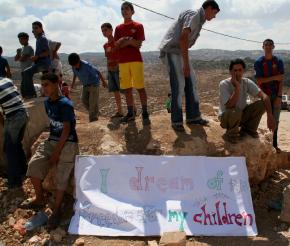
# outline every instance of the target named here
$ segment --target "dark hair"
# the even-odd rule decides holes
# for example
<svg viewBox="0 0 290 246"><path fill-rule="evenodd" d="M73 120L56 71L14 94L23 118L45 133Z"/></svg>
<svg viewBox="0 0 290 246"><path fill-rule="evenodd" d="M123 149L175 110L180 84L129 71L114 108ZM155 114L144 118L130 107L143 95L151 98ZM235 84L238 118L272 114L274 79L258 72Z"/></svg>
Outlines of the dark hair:
<svg viewBox="0 0 290 246"><path fill-rule="evenodd" d="M3 50L1 46L0 47L0 54L2 54Z"/></svg>
<svg viewBox="0 0 290 246"><path fill-rule="evenodd" d="M127 6L132 10L130 11L134 11L134 7L132 3L127 1L125 2L121 5L121 10L122 8L122 7Z"/></svg>
<svg viewBox="0 0 290 246"><path fill-rule="evenodd" d="M273 46L274 45L274 41L271 39L266 39L263 41L263 45L265 45L266 42L270 42Z"/></svg>
<svg viewBox="0 0 290 246"><path fill-rule="evenodd" d="M20 32L18 35L18 38L27 38L28 40L29 36L28 34L24 32Z"/></svg>
<svg viewBox="0 0 290 246"><path fill-rule="evenodd" d="M54 84L59 82L59 79L57 75L53 73L45 73L47 74L43 74L41 77L42 82L43 80L47 80Z"/></svg>
<svg viewBox="0 0 290 246"><path fill-rule="evenodd" d="M42 23L38 21L36 21L31 24L34 25L35 25L41 28L43 28Z"/></svg>
<svg viewBox="0 0 290 246"><path fill-rule="evenodd" d="M219 6L215 0L206 0L202 5L203 9L205 9L209 7L213 8L211 9L216 9L217 11L221 11L220 10Z"/></svg>
<svg viewBox="0 0 290 246"><path fill-rule="evenodd" d="M76 65L80 60L80 58L78 54L76 53L71 53L68 57L68 61L71 66Z"/></svg>
<svg viewBox="0 0 290 246"><path fill-rule="evenodd" d="M112 25L109 23L103 23L101 26L101 28L106 28L113 29Z"/></svg>
<svg viewBox="0 0 290 246"><path fill-rule="evenodd" d="M230 72L232 70L234 65L238 65L238 64L242 65L243 68L246 69L246 65L244 61L242 59L238 58L234 60L231 60L229 67Z"/></svg>

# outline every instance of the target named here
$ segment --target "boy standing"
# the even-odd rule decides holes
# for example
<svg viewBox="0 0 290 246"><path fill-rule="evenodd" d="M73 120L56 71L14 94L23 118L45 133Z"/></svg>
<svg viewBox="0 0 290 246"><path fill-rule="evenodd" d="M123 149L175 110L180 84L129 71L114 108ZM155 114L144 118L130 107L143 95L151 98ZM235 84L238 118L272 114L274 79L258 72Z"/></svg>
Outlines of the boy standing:
<svg viewBox="0 0 290 246"><path fill-rule="evenodd" d="M274 45L274 41L270 39L266 39L263 43L263 49L265 54L256 60L254 66L256 73L257 84L261 88L263 92L269 96L271 103L272 109L272 113L275 119L276 123L276 128L273 135L273 146L276 150L277 154L278 153L282 152L278 146L278 142L277 138L279 119L280 115L282 95L283 85L284 65L282 60L278 57L273 55L273 51L275 47Z"/></svg>
<svg viewBox="0 0 290 246"><path fill-rule="evenodd" d="M124 2L121 6L121 12L124 19L124 23L117 26L115 30L114 38L116 42L116 46L119 52L119 60L120 82L120 86L125 92L126 99L128 111L127 115L122 118L120 122L126 123L135 120L133 105L133 94L132 92L133 88L136 88L139 94L142 107L142 117L144 125L150 125L149 115L147 109L147 96L146 91L144 87L144 69L142 57L140 52L140 48L145 38L143 25L132 20L132 17L134 13L134 9L133 5L129 2Z"/></svg>
<svg viewBox="0 0 290 246"><path fill-rule="evenodd" d="M85 107L89 112L89 122L98 121L99 111L99 89L100 79L102 82L104 87L108 87L102 75L96 67L87 62L80 59L79 55L75 53L71 53L68 58L68 63L72 66L73 74L73 80L71 86L73 89L77 76L83 85L82 97L82 101Z"/></svg>
<svg viewBox="0 0 290 246"><path fill-rule="evenodd" d="M194 70L189 60L189 49L194 45L205 22L214 19L220 10L218 4L213 0L207 0L203 3L201 8L195 11L191 10L187 10L181 13L178 18L168 30L163 39L159 47L161 52L160 56L162 60L167 66L170 77L170 83L172 96L171 113L171 123L173 130L182 132L185 131L183 125L182 98L185 93L186 109L186 123L190 125L195 124L204 125L208 125L208 120L202 118L199 106L199 101L197 89L197 81Z"/></svg>
<svg viewBox="0 0 290 246"><path fill-rule="evenodd" d="M8 188L17 188L22 186L22 179L26 172L27 166L26 157L23 149L22 142L26 126L28 120L27 113L26 109L25 109L21 98L16 88L11 80L7 78L0 78L0 107L4 113L3 116L0 110L0 123L4 125L4 151L7 160Z"/></svg>
<svg viewBox="0 0 290 246"><path fill-rule="evenodd" d="M58 76L51 73L46 73L41 78L44 95L48 97L45 102L45 107L50 123L50 135L48 139L37 148L36 152L30 161L28 167L27 176L30 178L35 190L35 197L24 201L21 205L22 208L26 208L35 209L44 206L43 198L42 182L46 176L50 168L54 165L56 165L56 197L53 212L48 221L48 225L51 230L57 227L61 218L61 208L64 192L66 190L70 175L74 167L75 156L78 154L78 139L75 127L76 127L76 122L73 105L71 101L65 97L59 95Z"/></svg>
<svg viewBox="0 0 290 246"><path fill-rule="evenodd" d="M29 45L28 40L29 42L29 35L26 33L22 32L18 34L19 43L22 45L22 48L17 49L17 53L14 59L15 61L19 61L20 62L21 72L22 72L26 69L32 66L32 60L30 59L33 55L34 57L34 52L33 48Z"/></svg>
<svg viewBox="0 0 290 246"><path fill-rule="evenodd" d="M113 30L112 25L109 23L105 23L101 25L101 29L104 37L108 38L108 42L103 45L107 59L108 79L108 86L109 92L114 92L115 99L117 107L117 113L112 117L123 117L121 102L120 87L119 76L118 59L118 55L116 49L116 47L113 35L112 36Z"/></svg>
<svg viewBox="0 0 290 246"><path fill-rule="evenodd" d="M31 98L36 97L36 94L33 82L33 77L35 73L40 73L38 72L46 73L50 70L51 66L51 62L50 57L48 41L45 35L43 28L42 23L38 21L32 23L32 31L36 39L36 48L35 55L31 57L31 59L34 63L32 66L26 69L22 72L21 91L22 96L27 99Z"/></svg>
<svg viewBox="0 0 290 246"><path fill-rule="evenodd" d="M10 65L9 67L8 61L4 58L2 56L3 50L1 46L0 47L0 77L5 78L5 77L10 78L11 78Z"/></svg>

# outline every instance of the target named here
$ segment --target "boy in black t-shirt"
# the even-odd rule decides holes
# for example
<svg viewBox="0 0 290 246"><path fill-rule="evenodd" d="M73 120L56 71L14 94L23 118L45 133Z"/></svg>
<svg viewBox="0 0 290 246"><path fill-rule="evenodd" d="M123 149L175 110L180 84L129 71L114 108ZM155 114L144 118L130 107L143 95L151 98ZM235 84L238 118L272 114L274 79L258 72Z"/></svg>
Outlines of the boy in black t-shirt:
<svg viewBox="0 0 290 246"><path fill-rule="evenodd" d="M48 225L51 230L57 227L60 221L61 215L61 208L64 192L66 190L70 175L74 167L75 156L78 154L78 140L75 128L76 124L74 109L72 103L68 98L59 95L58 76L54 74L49 73L42 76L42 86L44 94L48 97L45 102L45 107L50 123L50 134L48 140L47 140L39 146L29 163L27 174L30 178L35 190L35 197L27 200L20 205L25 208L38 208L44 206L43 196L42 183L48 172L51 167L55 166L56 170L56 197L53 212L48 221Z"/></svg>

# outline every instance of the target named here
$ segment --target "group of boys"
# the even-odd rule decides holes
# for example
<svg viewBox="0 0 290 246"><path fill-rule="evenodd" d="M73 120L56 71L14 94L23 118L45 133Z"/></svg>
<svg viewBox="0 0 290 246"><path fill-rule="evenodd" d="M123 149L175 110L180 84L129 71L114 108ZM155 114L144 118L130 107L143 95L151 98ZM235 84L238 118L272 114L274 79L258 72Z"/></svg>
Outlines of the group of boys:
<svg viewBox="0 0 290 246"><path fill-rule="evenodd" d="M143 125L149 125L150 121L147 106L147 96L144 84L144 67L140 48L145 38L143 25L132 20L134 12L134 8L132 4L128 2L124 2L121 7L121 12L124 19L124 23L117 26L113 36L113 29L111 23L106 23L102 24L101 29L104 36L108 41L104 45L105 54L107 58L108 82L109 92L113 92L115 97L117 108L117 113L112 117L120 117L120 123L126 123L135 120L136 109L134 104L133 91L134 87L139 93L142 109L142 115ZM72 88L74 87L77 76L83 85L82 98L82 102L89 112L89 122L98 120L99 108L98 104L99 92L99 81L101 80L106 88L106 83L103 77L96 67L85 61L81 60L77 53L71 53L68 58L69 63L72 67L74 76L73 77ZM125 94L127 109L127 114L123 117L120 90Z"/></svg>
<svg viewBox="0 0 290 246"><path fill-rule="evenodd" d="M40 145L31 159L27 168L25 155L21 143L28 117L20 95L10 79L1 77L0 86L0 104L4 113L0 118L4 126L5 153L8 161L8 188L22 187L22 180L25 175L29 177L35 190L35 197L26 200L19 206L29 209L39 209L44 207L45 203L42 187L42 182L51 166L56 166L56 183L57 189L54 208L48 223L51 228L55 228L59 224L61 216L61 205L68 181L74 166L74 158L79 153L74 109L71 101L59 93L59 76L49 70L52 58L57 58L56 53L51 53L41 25L33 23L33 32L37 38L36 52L32 57L33 49L28 46L28 35L20 33L18 37L23 47L14 58L22 62L23 78L32 78L33 74L40 71L45 72L41 78L43 91L47 98L44 104L50 123L50 134L48 139ZM263 47L266 54L255 62L256 75L259 87L252 81L243 77L245 66L244 60L239 59L233 60L229 68L231 77L220 82L220 114L221 126L227 130L225 135L230 142L236 143L245 133L258 138L257 130L262 114L267 111L269 129L275 132L273 144L277 151L281 151L277 145L277 128L279 117L284 70L282 61L272 54L275 43L271 40L265 40ZM124 23L116 27L114 35L112 25L105 22L101 27L102 33L108 40L104 47L107 60L109 91L114 92L117 108L116 117L120 117L123 124L135 120L135 109L133 95L133 88L137 89L142 106L142 118L144 126L150 124L149 116L147 108L147 97L144 85L144 70L140 48L145 39L144 30L142 24L133 21L134 7L130 2L124 2L121 7ZM208 121L201 117L194 70L190 64L188 50L195 42L204 23L214 18L219 11L219 5L213 0L207 0L198 11L189 10L181 13L178 19L167 32L160 46L161 56L169 71L172 97L171 104L171 121L173 129L177 131L184 131L182 111L182 96L185 91L186 105L186 124L208 125ZM98 102L100 81L106 86L106 82L98 69L89 63L80 59L79 54L73 53L67 58L73 69L73 87L78 76L83 85L82 100L89 113L89 121L98 121L99 111ZM128 113L124 116L122 110L120 90L125 92ZM33 91L27 84L21 84L21 94L34 96ZM263 100L246 105L247 94L259 97ZM0 76L9 77L9 71L5 70Z"/></svg>

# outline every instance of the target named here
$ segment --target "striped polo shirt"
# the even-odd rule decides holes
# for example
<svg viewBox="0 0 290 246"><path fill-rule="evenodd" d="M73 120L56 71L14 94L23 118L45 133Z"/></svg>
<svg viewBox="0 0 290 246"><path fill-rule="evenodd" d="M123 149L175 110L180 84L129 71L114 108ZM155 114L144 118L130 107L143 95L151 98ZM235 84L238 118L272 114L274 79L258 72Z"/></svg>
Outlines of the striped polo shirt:
<svg viewBox="0 0 290 246"><path fill-rule="evenodd" d="M0 105L6 118L13 115L16 111L21 110L25 110L22 99L21 99L20 95L17 90L17 88L10 79L6 78L0 78Z"/></svg>

